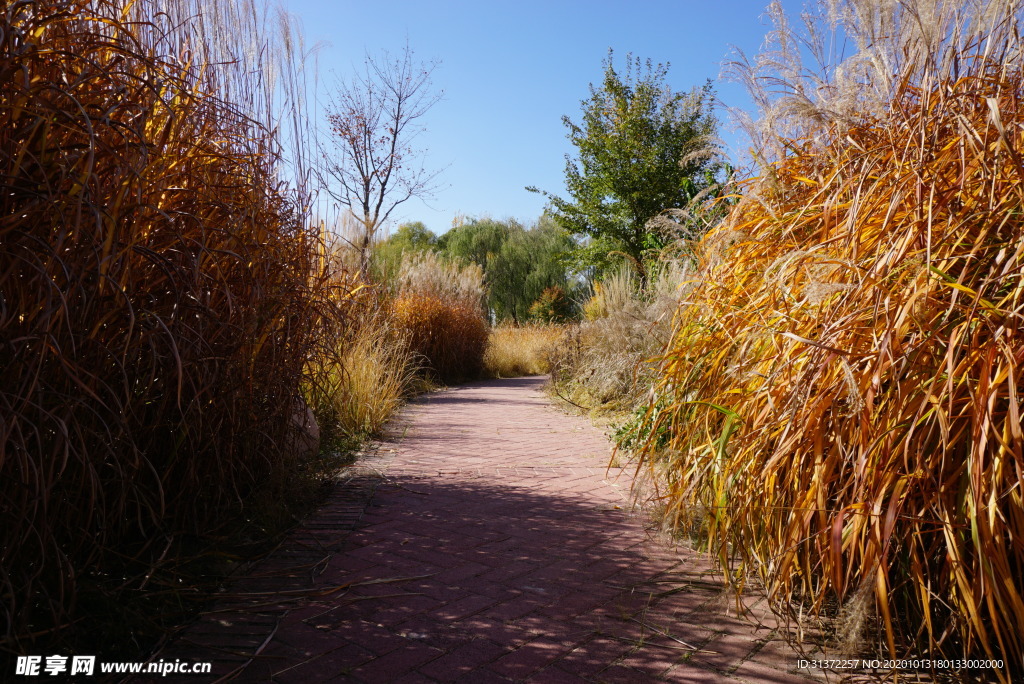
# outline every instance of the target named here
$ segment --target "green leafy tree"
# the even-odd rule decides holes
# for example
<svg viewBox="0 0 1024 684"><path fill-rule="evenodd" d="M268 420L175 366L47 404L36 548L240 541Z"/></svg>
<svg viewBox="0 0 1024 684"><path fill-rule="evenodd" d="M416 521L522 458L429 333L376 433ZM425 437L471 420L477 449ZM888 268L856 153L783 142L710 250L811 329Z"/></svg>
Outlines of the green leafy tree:
<svg viewBox="0 0 1024 684"><path fill-rule="evenodd" d="M562 288L558 286L554 286L544 289L540 297L530 306L529 313L531 320L546 323L563 323L573 314L571 304Z"/></svg>
<svg viewBox="0 0 1024 684"><path fill-rule="evenodd" d="M395 275L401 264L403 255L408 252L415 252L438 251L439 237L428 229L422 222L415 221L401 224L394 233L387 238L373 246L371 258L372 270L378 279L388 283Z"/></svg>
<svg viewBox="0 0 1024 684"><path fill-rule="evenodd" d="M713 96L710 83L686 93L674 93L665 83L669 66L627 56L625 74L615 70L611 50L604 63L604 77L600 87L590 86L591 96L582 102L583 119L579 125L566 116L562 120L569 130L567 137L577 149L577 156L566 155L566 199L531 187L527 189L549 197L557 223L586 242L576 256L580 266L602 269L608 265L610 255L626 256L646 281L645 258L650 251L664 248L664 237L649 224L652 218L669 209L683 209L714 182L718 167L715 144L716 122L711 112Z"/></svg>
<svg viewBox="0 0 1024 684"><path fill-rule="evenodd" d="M440 237L439 245L442 252L450 257L478 264L484 271L485 275L491 270L494 262L512 230L522 230L522 226L516 221L499 221L488 218L467 220L451 229Z"/></svg>
<svg viewBox="0 0 1024 684"><path fill-rule="evenodd" d="M470 220L454 228L440 238L439 245L443 253L450 258L478 264L483 269L488 289L488 306L494 321L510 320L519 323L529 319L531 306L547 288L558 287L565 291L572 291L573 284L562 258L576 246L573 239L549 217L545 216L528 230L515 220L499 221L487 218Z"/></svg>

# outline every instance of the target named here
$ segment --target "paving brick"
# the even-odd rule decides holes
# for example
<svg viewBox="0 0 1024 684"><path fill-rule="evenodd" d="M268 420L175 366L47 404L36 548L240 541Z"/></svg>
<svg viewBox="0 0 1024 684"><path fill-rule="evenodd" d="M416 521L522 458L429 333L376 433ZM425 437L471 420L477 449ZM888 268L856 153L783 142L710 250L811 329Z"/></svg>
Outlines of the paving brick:
<svg viewBox="0 0 1024 684"><path fill-rule="evenodd" d="M535 672L552 664L567 653L566 647L558 641L541 637L533 640L503 656L487 667L492 671L514 679L524 679Z"/></svg>
<svg viewBox="0 0 1024 684"><path fill-rule="evenodd" d="M508 652L507 648L485 639L475 639L458 646L444 655L419 668L420 672L440 681L453 681L470 672L493 661Z"/></svg>
<svg viewBox="0 0 1024 684"><path fill-rule="evenodd" d="M547 601L541 598L524 594L492 606L482 612L482 616L491 619L504 622L510 622L529 614L541 607L547 605Z"/></svg>
<svg viewBox="0 0 1024 684"><path fill-rule="evenodd" d="M586 624L582 622L560 621L538 613L534 613L518 619L514 621L515 627L523 630L535 636L543 636L557 640L568 646L574 647L594 636L599 626L596 622Z"/></svg>
<svg viewBox="0 0 1024 684"><path fill-rule="evenodd" d="M687 662L674 667L660 678L665 681L692 684L739 684L740 680L728 675L698 667Z"/></svg>
<svg viewBox="0 0 1024 684"><path fill-rule="evenodd" d="M650 675L633 669L624 667L617 665L612 665L595 676L594 681L603 684L645 684L651 681Z"/></svg>
<svg viewBox="0 0 1024 684"><path fill-rule="evenodd" d="M570 621L582 615L588 615L599 608L610 600L610 596L605 596L598 593L582 590L578 590L560 596L550 604L538 609L538 613L551 619L562 621Z"/></svg>
<svg viewBox="0 0 1024 684"><path fill-rule="evenodd" d="M333 679L348 676L353 669L376 658L375 654L354 644L344 644L319 656L303 661L274 665L271 677L276 681L293 681L306 683ZM246 677L256 681L255 674L247 668Z"/></svg>
<svg viewBox="0 0 1024 684"><path fill-rule="evenodd" d="M741 664L732 674L736 679L753 684L806 684L810 681L807 677L754 661L748 661ZM795 666L795 662L789 666Z"/></svg>
<svg viewBox="0 0 1024 684"><path fill-rule="evenodd" d="M437 619L448 622L453 622L479 613L495 606L498 600L492 597L472 594L434 610L433 614Z"/></svg>
<svg viewBox="0 0 1024 684"><path fill-rule="evenodd" d="M692 662L701 666L730 674L752 655L752 651L759 649L759 645L754 642L748 634L725 634L709 640L702 646L701 650L693 655ZM791 665L796 665L795 658Z"/></svg>
<svg viewBox="0 0 1024 684"><path fill-rule="evenodd" d="M517 681L497 673L486 667L481 667L455 680L453 684L496 684Z"/></svg>
<svg viewBox="0 0 1024 684"><path fill-rule="evenodd" d="M588 677L601 671L622 657L630 650L631 646L618 640L601 637L596 637L574 649L559 661L558 667L568 672L581 676Z"/></svg>
<svg viewBox="0 0 1024 684"><path fill-rule="evenodd" d="M328 626L325 630L325 638L333 640L337 643L343 641L356 644L370 651L379 656L385 655L405 645L406 639L381 625L362 620L344 620ZM291 632L287 629L281 638L291 638Z"/></svg>
<svg viewBox="0 0 1024 684"><path fill-rule="evenodd" d="M648 682L823 682L821 673L797 674L786 669L797 661L790 647L773 640L777 622L756 595L743 601L764 627L735 617L735 600L718 586L720 572L705 558L644 527L645 519L630 508L631 468L608 468L609 439L583 418L561 414L539 390L543 379L522 378L471 384L420 397L398 416L390 438L340 475L338 485L319 513L306 520L276 552L241 575L216 608L216 618L199 622L163 653L211 653L220 674L253 660L239 680L309 683L315 681L407 682ZM665 632L713 652L691 653L660 633ZM275 637L255 660L251 657L275 628Z"/></svg>
<svg viewBox="0 0 1024 684"><path fill-rule="evenodd" d="M466 586L467 585L472 586L472 583L467 581L493 569L490 566L470 561L461 563L458 567L452 567L437 574L434 579L439 582Z"/></svg>
<svg viewBox="0 0 1024 684"><path fill-rule="evenodd" d="M563 669L557 664L545 668L535 673L531 678L532 681L541 682L545 684L584 684L590 680L581 677L575 674L570 673Z"/></svg>
<svg viewBox="0 0 1024 684"><path fill-rule="evenodd" d="M436 684L436 680L429 678L418 672L413 671L392 680L389 680L388 684Z"/></svg>
<svg viewBox="0 0 1024 684"><path fill-rule="evenodd" d="M536 636L523 628L480 616L473 617L454 623L458 628L476 638L486 638L497 643L505 645L511 648L515 648Z"/></svg>
<svg viewBox="0 0 1024 684"><path fill-rule="evenodd" d="M373 684L377 683L388 684L429 662L441 656L442 652L429 646L417 644L410 644L395 650L384 656L376 658L354 669L352 673L356 678Z"/></svg>
<svg viewBox="0 0 1024 684"><path fill-rule="evenodd" d="M660 677L674 667L683 655L677 651L665 650L648 645L640 645L636 650L623 658L617 664L645 673L652 679Z"/></svg>

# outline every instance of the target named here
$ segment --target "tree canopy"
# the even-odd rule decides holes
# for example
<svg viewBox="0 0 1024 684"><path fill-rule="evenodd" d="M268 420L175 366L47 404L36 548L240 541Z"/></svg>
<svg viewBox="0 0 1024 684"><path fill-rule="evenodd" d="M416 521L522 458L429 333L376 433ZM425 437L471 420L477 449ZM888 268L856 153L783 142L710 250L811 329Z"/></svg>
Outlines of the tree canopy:
<svg viewBox="0 0 1024 684"><path fill-rule="evenodd" d="M373 246L371 261L373 270L378 278L384 281L389 281L395 276L400 266L405 253L437 251L438 247L438 236L430 230L420 221L401 223L393 234Z"/></svg>
<svg viewBox="0 0 1024 684"><path fill-rule="evenodd" d="M374 246L372 262L377 277L387 283L397 273L405 254L433 251L448 261L479 265L483 271L488 292L487 303L490 315L495 322L508 321L519 323L534 320L565 319L574 313L573 299L579 297L581 284L568 272L564 257L576 248L575 240L548 214L544 214L529 229L514 219L471 218L438 237L420 222L403 223L392 235ZM542 298L545 304L531 312L531 308Z"/></svg>
<svg viewBox="0 0 1024 684"><path fill-rule="evenodd" d="M448 257L477 263L483 268L488 289L488 305L495 321L525 322L531 318L530 307L550 288L558 288L564 292L573 292L573 286L563 260L564 255L574 248L574 241L550 216L544 215L529 230L514 220L473 219L454 228L440 238L440 248Z"/></svg>
<svg viewBox="0 0 1024 684"><path fill-rule="evenodd" d="M566 155L566 199L532 187L527 189L544 194L550 200L555 220L570 233L590 240L576 257L583 266L604 267L614 253L626 256L644 278L646 252L663 247L663 239L648 221L668 209L683 209L701 192L715 184L718 167L715 144L716 122L711 112L713 96L710 82L687 93L673 92L666 84L669 64L655 64L627 55L625 73L615 70L612 53L604 61L604 77L599 87L590 85L590 98L581 102L583 117L579 125L566 116L562 118L569 131L567 137L577 149L577 156Z"/></svg>

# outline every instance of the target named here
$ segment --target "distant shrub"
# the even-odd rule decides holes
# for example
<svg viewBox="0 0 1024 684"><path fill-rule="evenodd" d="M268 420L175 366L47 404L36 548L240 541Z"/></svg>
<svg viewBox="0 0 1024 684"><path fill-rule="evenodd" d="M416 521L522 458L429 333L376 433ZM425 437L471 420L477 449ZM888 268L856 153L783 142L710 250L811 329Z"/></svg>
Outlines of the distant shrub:
<svg viewBox="0 0 1024 684"><path fill-rule="evenodd" d="M567 328L563 341L549 352L550 365L554 386L561 395L584 407L614 412L632 411L646 396L655 375L656 366L653 362L670 338L673 312L680 300L684 269L673 261L652 267L646 289L640 287L634 274L627 268L619 268L595 286L595 295L584 306L585 322Z"/></svg>
<svg viewBox="0 0 1024 684"><path fill-rule="evenodd" d="M422 357L425 368L443 382L455 382L479 376L483 368L483 358L488 332L482 305L485 293L482 271L477 265L462 266L444 262L434 252L406 255L395 281L395 293L391 311L396 328L408 337L410 348Z"/></svg>
<svg viewBox="0 0 1024 684"><path fill-rule="evenodd" d="M554 286L545 289L537 300L530 306L529 315L531 320L542 323L558 323L565 322L572 314L572 305L562 287Z"/></svg>
<svg viewBox="0 0 1024 684"><path fill-rule="evenodd" d="M484 366L486 374L498 378L545 374L550 370L549 358L555 346L562 338L565 329L559 325L534 324L521 326L502 326L493 328L490 333L484 358Z"/></svg>

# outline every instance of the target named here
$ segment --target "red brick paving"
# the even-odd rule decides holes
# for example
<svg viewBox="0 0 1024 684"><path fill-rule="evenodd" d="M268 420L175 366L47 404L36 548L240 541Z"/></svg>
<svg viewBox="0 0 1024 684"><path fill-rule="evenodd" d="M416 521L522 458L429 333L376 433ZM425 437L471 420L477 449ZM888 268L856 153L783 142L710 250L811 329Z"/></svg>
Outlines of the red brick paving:
<svg viewBox="0 0 1024 684"><path fill-rule="evenodd" d="M779 641L769 614L759 628L736 617L709 561L645 531L643 515L630 509L628 473L607 468L610 444L605 436L582 418L568 416L552 407L541 391L543 378L525 378L472 384L430 395L409 406L397 424L401 434L353 467L322 510L299 528L278 552L240 579L210 612L161 653L158 658L213 661L215 677L260 682L627 682L811 682L825 679L796 669L797 655Z"/></svg>

